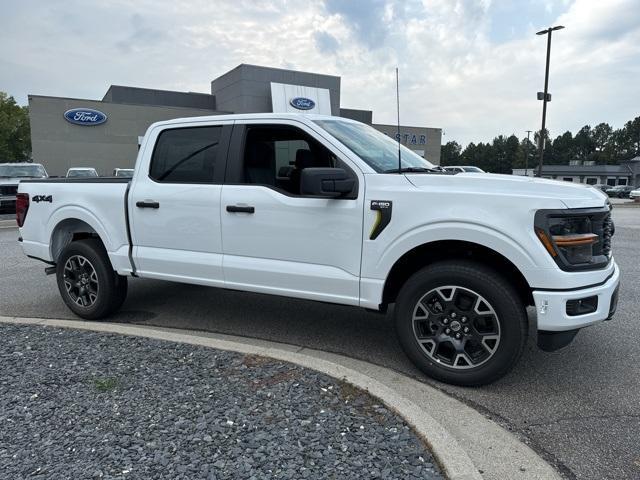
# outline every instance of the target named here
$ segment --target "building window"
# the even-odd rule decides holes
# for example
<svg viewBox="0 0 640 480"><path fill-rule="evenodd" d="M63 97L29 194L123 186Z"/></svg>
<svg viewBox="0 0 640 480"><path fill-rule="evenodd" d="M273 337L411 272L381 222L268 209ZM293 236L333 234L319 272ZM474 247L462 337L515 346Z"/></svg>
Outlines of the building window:
<svg viewBox="0 0 640 480"><path fill-rule="evenodd" d="M628 184L628 179L626 178L619 178L618 181L618 185L625 186Z"/></svg>
<svg viewBox="0 0 640 480"><path fill-rule="evenodd" d="M222 126L184 128L164 130L158 137L151 161L149 177L157 182L174 183L214 183L214 171L216 167L219 141L222 133Z"/></svg>
<svg viewBox="0 0 640 480"><path fill-rule="evenodd" d="M596 177L586 177L585 182L586 184L591 185L596 185L598 182L598 178Z"/></svg>
<svg viewBox="0 0 640 480"><path fill-rule="evenodd" d="M572 182L574 181L573 177L563 177L562 180L568 182Z"/></svg>
<svg viewBox="0 0 640 480"><path fill-rule="evenodd" d="M616 178L614 177L611 177L607 178L607 186L616 186Z"/></svg>

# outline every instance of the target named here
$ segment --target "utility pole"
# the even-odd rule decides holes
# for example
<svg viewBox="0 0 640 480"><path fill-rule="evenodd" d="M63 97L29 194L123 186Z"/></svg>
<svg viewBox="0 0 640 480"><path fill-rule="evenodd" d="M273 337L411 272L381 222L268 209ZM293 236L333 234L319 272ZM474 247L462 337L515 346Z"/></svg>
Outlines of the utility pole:
<svg viewBox="0 0 640 480"><path fill-rule="evenodd" d="M529 147L530 141L529 141L531 130L526 130L527 136L527 142L525 152L525 176L528 176L528 163L529 151Z"/></svg>
<svg viewBox="0 0 640 480"><path fill-rule="evenodd" d="M539 141L540 152L538 168L538 177L542 177L543 158L546 140L546 116L547 102L551 100L551 96L548 92L549 69L550 61L551 39L552 31L559 30L565 28L564 26L557 26L553 27L550 27L544 30L537 32L536 35L542 35L547 34L547 45L546 62L545 75L544 92L538 92L538 99L543 101L542 123Z"/></svg>

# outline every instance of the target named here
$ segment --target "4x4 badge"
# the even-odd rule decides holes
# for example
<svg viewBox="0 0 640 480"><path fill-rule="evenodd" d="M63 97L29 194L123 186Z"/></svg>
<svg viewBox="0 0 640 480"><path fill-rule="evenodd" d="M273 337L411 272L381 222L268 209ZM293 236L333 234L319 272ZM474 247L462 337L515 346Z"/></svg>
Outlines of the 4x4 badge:
<svg viewBox="0 0 640 480"><path fill-rule="evenodd" d="M392 214L392 202L385 200L372 200L370 208L377 212L376 219L371 230L370 237L371 240L375 240L390 222Z"/></svg>
<svg viewBox="0 0 640 480"><path fill-rule="evenodd" d="M52 202L52 195L35 195L32 200L36 203L45 202L53 203Z"/></svg>

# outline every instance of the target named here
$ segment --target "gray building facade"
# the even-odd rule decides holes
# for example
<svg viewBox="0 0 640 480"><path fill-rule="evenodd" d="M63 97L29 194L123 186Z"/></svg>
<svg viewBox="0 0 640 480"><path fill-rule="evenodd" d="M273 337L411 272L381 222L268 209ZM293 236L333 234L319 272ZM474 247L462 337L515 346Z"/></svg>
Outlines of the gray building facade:
<svg viewBox="0 0 640 480"><path fill-rule="evenodd" d="M582 183L590 185L625 186L636 186L640 187L640 155L631 159L621 162L617 165L596 165L592 163L582 162L576 162L570 165L543 165L542 172L542 177L545 178L577 183ZM511 172L515 175L522 175L533 176L537 173L537 169L531 168L526 171L523 169L515 169Z"/></svg>
<svg viewBox="0 0 640 480"><path fill-rule="evenodd" d="M398 126L373 124L373 111L340 108L340 77L335 76L242 64L211 81L211 94L160 90L126 86L112 85L101 100L29 95L29 102L33 161L43 164L51 175L63 176L70 167L95 167L101 175L111 175L114 168L132 168L135 163L140 139L152 123L167 119L235 113L261 113L273 111L272 85L279 84L316 89L330 92L326 110L330 109L332 115L349 118L369 124L395 139ZM440 156L441 128L401 126L401 142L433 163L439 164ZM105 117L103 121L86 124L76 122L68 114L76 109L96 111Z"/></svg>

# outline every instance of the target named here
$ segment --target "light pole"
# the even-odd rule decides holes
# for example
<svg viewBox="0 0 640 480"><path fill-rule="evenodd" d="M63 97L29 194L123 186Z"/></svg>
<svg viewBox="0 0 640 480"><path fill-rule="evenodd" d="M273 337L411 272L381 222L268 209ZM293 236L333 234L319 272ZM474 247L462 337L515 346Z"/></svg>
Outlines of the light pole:
<svg viewBox="0 0 640 480"><path fill-rule="evenodd" d="M526 130L527 136L527 142L525 152L525 176L528 176L528 161L529 149L529 145L530 141L529 141L531 130Z"/></svg>
<svg viewBox="0 0 640 480"><path fill-rule="evenodd" d="M544 30L537 32L536 35L542 35L547 34L547 47L546 62L545 77L544 92L538 92L538 99L543 101L542 123L539 142L540 142L540 155L538 169L538 177L542 176L543 155L546 141L545 136L546 113L547 103L550 99L550 94L548 94L548 87L549 69L550 59L551 39L552 31L559 30L565 28L564 26L556 26L554 27L550 27Z"/></svg>

